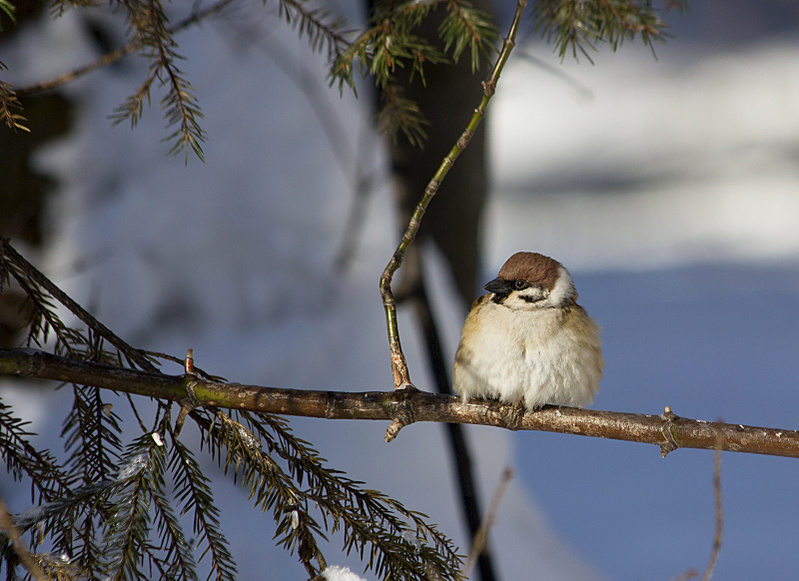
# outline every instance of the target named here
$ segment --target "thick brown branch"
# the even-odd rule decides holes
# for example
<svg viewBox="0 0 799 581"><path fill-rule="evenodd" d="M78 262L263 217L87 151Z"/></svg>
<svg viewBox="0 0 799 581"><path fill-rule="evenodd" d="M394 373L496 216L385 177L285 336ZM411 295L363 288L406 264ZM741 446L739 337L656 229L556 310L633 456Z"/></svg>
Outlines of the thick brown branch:
<svg viewBox="0 0 799 581"><path fill-rule="evenodd" d="M677 416L669 410L664 414L652 415L548 406L538 411L520 415L515 407L487 401L463 403L456 397L419 391L411 388L386 392L340 392L277 388L208 381L193 375L171 375L111 367L69 359L32 349L0 349L0 375L44 379L88 385L179 402L188 398L190 387L199 405L240 409L278 414L325 418L393 421L399 419L405 424L424 421L480 424L505 428L556 432L653 444L659 446L663 454L677 448L717 449L720 445L722 450L799 458L799 432L795 431L689 419Z"/></svg>

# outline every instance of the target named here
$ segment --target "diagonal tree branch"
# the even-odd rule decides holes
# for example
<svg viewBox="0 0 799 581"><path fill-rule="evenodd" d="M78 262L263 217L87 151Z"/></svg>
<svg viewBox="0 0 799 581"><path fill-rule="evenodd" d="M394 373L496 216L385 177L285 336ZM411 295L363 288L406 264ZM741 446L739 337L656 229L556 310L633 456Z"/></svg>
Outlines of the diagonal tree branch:
<svg viewBox="0 0 799 581"><path fill-rule="evenodd" d="M338 392L265 387L207 380L193 374L175 375L112 367L58 356L34 349L0 349L0 375L44 379L87 385L176 402L184 401L190 397L200 406L229 408L279 414L333 419L403 421L405 425L415 422L449 422L485 425L515 430L537 430L652 444L660 447L662 456L678 448L692 448L741 452L799 458L799 431L705 421L679 417L668 408L663 414L654 415L547 406L540 410L523 414L515 407L487 401L462 403L459 397L424 392L411 388L386 392Z"/></svg>
<svg viewBox="0 0 799 581"><path fill-rule="evenodd" d="M497 84L513 48L523 12L529 0L517 0L517 6L513 21L496 62L487 81L483 83L483 96L462 134L442 162L427 186L411 217L399 244L381 275L379 286L385 312L390 352L392 373L396 389L413 388L406 359L402 351L396 313L396 301L391 287L394 275L401 266L406 252L415 239L427 208L440 188L442 182L457 159L470 142L485 115L489 103L495 92ZM404 425L401 420L390 427L387 437L391 440Z"/></svg>
<svg viewBox="0 0 799 581"><path fill-rule="evenodd" d="M16 251L6 239L0 237L0 259L5 258L11 260L15 268L9 268L10 274L26 289L25 278L29 279L40 288L45 290L89 327L95 330L98 334L121 352L131 361L143 369L156 372L156 366L145 356L143 351L134 348L119 337L89 313Z"/></svg>

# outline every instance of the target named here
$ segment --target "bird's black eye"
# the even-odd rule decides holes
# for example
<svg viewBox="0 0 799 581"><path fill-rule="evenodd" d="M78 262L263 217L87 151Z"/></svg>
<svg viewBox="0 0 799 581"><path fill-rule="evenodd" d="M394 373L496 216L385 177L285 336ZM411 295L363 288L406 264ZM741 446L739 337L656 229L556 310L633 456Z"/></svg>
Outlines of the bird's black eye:
<svg viewBox="0 0 799 581"><path fill-rule="evenodd" d="M527 285L526 281L522 279L519 279L514 282L515 289L519 290L524 289Z"/></svg>

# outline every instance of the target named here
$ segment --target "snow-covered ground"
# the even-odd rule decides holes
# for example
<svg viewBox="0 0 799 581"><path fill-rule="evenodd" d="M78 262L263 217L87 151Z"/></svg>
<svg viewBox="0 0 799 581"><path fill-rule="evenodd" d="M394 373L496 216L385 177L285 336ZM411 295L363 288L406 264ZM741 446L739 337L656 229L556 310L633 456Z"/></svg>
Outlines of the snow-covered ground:
<svg viewBox="0 0 799 581"><path fill-rule="evenodd" d="M776 40L718 54L685 43L660 50L657 64L641 49L598 57L595 67L566 65L569 83L519 60L513 64L497 99L492 128L496 193L488 220L489 263L496 265L518 248L532 248L556 256L573 269L582 303L603 327L607 370L596 408L659 414L668 404L679 416L795 429L799 341L799 113L794 105L799 97L799 42L789 39ZM690 568L704 569L713 536L712 453L680 450L661 460L657 449L644 446L533 433L513 434L519 471L555 530L601 573L612 579L669 579ZM724 545L716 572L719 579L788 578L795 572L799 511L790 498L799 467L793 460L727 454L723 455Z"/></svg>
<svg viewBox="0 0 799 581"><path fill-rule="evenodd" d="M659 62L635 46L597 57L595 65L565 63L569 82L520 58L512 59L489 112L495 186L486 222L486 281L516 249L537 250L561 259L573 273L583 304L603 327L607 370L596 408L659 414L667 404L679 415L785 428L796 428L799 334L799 163L799 40L777 39L721 51L674 40L658 49ZM291 387L354 390L389 389L391 380L377 279L396 242L388 188L380 186L370 197L356 254L344 273L333 266L352 200L349 170L341 171L333 147L382 175L382 161L357 102L326 90L321 65L275 20L235 12L235 24L209 25L180 35L184 64L206 114L206 164L166 159L158 110L148 110L136 131L110 125L107 116L135 87L143 66L134 62L87 77L69 89L82 101L74 135L41 155L41 163L64 184L52 214L57 235L48 259L56 280L118 333L135 344L180 355L193 346L198 366L236 381ZM506 464L518 471L501 507L492 543L504 579L666 579L705 565L713 537L712 453L679 449L663 460L655 447L543 433L511 433L469 426L484 495L490 495ZM442 431L437 425L413 425L387 446L382 423L294 419L294 430L339 468L427 514L464 546ZM725 542L717 570L717 579L791 578L796 570L799 511L794 500L799 468L795 460L724 454ZM303 572L293 559L272 547L270 519L250 510L246 494L223 482L216 492L242 578L302 579ZM57 31L6 64L35 78L91 57L72 12L46 30ZM315 89L346 127L345 137L331 146L307 97L270 58L279 47L320 78ZM422 389L429 386L411 318L399 319L414 378ZM25 402L38 428L61 424L62 414L53 401ZM463 313L442 304L448 350L453 351ZM354 559L336 559L331 547L327 561L361 571ZM450 285L439 273L436 299L443 304ZM547 47L532 45L534 56L556 64ZM90 268L70 276L70 263L85 258ZM270 32L250 38L240 27L263 27ZM14 508L24 509L28 491L22 491Z"/></svg>

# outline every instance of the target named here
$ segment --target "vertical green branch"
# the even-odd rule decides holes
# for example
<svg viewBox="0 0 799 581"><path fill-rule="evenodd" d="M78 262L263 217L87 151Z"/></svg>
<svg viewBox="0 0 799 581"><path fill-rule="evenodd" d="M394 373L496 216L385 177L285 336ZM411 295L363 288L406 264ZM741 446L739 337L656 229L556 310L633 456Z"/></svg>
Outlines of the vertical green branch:
<svg viewBox="0 0 799 581"><path fill-rule="evenodd" d="M392 371L395 388L412 387L407 363L401 347L396 311L396 303L391 286L394 275L403 263L405 253L415 239L427 208L439 189L442 182L463 150L467 147L474 133L485 115L488 104L493 96L502 71L515 45L515 41L520 21L528 0L518 0L515 15L508 34L488 80L483 83L483 97L463 132L441 164L426 188L424 194L415 209L398 246L381 275L379 286L385 312L389 341Z"/></svg>

